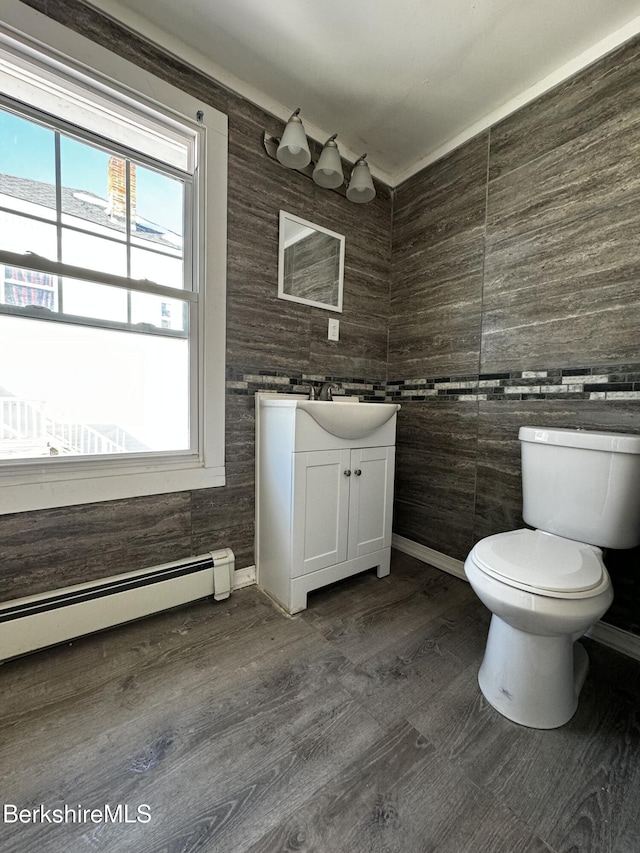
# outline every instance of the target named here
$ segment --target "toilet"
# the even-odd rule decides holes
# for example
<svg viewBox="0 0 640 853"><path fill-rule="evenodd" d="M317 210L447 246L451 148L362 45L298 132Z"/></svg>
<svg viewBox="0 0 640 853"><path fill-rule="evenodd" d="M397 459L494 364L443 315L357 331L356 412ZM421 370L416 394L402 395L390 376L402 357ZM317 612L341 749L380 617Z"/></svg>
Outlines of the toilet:
<svg viewBox="0 0 640 853"><path fill-rule="evenodd" d="M573 717L588 668L587 653L577 641L608 609L613 599L611 582L604 564L602 548L627 549L640 544L640 436L580 430L520 427L524 521L532 527L494 535L477 542L465 561L465 572L474 591L492 613L485 654L478 676L480 689L491 705L508 719L528 727L546 729L560 727Z"/></svg>

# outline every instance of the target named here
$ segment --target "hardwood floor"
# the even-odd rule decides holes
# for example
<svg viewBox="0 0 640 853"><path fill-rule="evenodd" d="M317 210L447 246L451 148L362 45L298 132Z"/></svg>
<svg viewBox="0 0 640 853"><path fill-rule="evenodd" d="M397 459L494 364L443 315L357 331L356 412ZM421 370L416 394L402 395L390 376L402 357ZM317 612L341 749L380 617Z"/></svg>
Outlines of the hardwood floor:
<svg viewBox="0 0 640 853"><path fill-rule="evenodd" d="M1 666L0 763L4 809L0 826L0 849L5 853L75 853L79 851L270 853L285 851L336 853L635 853L640 849L640 664L586 640L593 665L576 716L563 728L548 732L524 729L499 716L480 694L476 679L489 617L466 583L396 552L390 577L379 580L371 572L310 595L308 611L290 619L255 588L236 591L226 603L203 602L14 661ZM128 823L79 821L56 824L41 816L40 805L52 821L65 805L75 810L128 807ZM37 820L19 821L17 809L35 810Z"/></svg>

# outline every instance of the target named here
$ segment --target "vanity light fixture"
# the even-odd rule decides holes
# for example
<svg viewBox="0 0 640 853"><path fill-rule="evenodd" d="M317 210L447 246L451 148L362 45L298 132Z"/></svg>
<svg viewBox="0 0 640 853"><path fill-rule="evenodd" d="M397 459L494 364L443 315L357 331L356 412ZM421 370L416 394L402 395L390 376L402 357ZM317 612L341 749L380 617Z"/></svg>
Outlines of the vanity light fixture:
<svg viewBox="0 0 640 853"><path fill-rule="evenodd" d="M374 198L376 194L365 153L358 160L354 166L346 193L347 198L351 201L357 203L365 203L370 201Z"/></svg>
<svg viewBox="0 0 640 853"><path fill-rule="evenodd" d="M340 186L344 183L344 177L341 160L336 141L337 134L335 134L326 141L318 161L313 171L313 181L320 186L327 188L336 188Z"/></svg>
<svg viewBox="0 0 640 853"><path fill-rule="evenodd" d="M356 203L366 203L375 198L376 192L365 154L358 159L352 170L349 183L346 189L341 159L336 140L337 134L332 135L325 143L316 164L312 160L311 153L300 115L300 108L297 108L289 118L281 138L273 137L264 132L263 145L268 155L288 168L294 169L311 178L319 186L336 191Z"/></svg>
<svg viewBox="0 0 640 853"><path fill-rule="evenodd" d="M311 156L306 136L302 122L299 116L300 108L297 108L289 119L277 149L277 159L284 167L299 169L308 166L311 161Z"/></svg>

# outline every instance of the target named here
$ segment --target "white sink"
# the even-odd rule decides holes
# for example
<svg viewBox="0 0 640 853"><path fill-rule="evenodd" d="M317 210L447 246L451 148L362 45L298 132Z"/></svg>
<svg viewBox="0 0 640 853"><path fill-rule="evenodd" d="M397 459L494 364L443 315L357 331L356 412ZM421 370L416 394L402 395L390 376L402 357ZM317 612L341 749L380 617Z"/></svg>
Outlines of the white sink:
<svg viewBox="0 0 640 853"><path fill-rule="evenodd" d="M364 437L383 425L396 413L401 406L397 404L322 401L310 400L296 400L296 407L308 413L323 429L335 436L347 439L354 439Z"/></svg>

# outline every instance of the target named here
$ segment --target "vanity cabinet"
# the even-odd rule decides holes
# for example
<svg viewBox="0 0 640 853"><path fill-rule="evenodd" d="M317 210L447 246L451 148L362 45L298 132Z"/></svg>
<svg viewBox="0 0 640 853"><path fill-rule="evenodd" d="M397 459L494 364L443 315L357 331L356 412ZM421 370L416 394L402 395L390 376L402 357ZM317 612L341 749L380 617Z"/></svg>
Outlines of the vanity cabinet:
<svg viewBox="0 0 640 853"><path fill-rule="evenodd" d="M379 578L389 573L395 457L396 405L386 423L361 437L347 438L336 436L324 429L293 401L276 399L265 399L260 406L257 441L257 564L259 585L291 614L305 609L307 592L375 566ZM340 407L350 404L334 403Z"/></svg>

